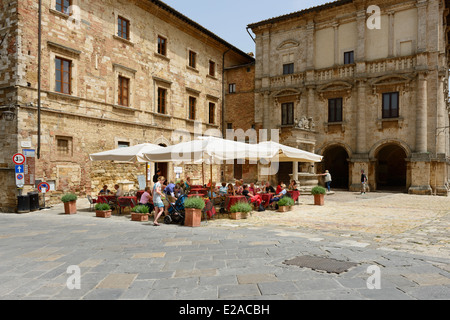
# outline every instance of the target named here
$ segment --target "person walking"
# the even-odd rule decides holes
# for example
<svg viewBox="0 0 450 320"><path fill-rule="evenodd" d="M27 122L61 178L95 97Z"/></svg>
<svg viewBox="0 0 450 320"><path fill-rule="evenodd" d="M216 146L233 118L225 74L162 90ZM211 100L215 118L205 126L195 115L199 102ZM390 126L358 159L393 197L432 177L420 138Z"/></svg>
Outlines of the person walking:
<svg viewBox="0 0 450 320"><path fill-rule="evenodd" d="M330 172L329 174L329 170L326 170L324 174L321 175L324 176L325 176L325 181L324 179L326 186L326 187L329 193L330 191L331 193L331 186L332 178Z"/></svg>
<svg viewBox="0 0 450 320"><path fill-rule="evenodd" d="M361 195L366 193L366 188L368 180L367 176L366 175L364 170L361 170Z"/></svg>
<svg viewBox="0 0 450 320"><path fill-rule="evenodd" d="M159 175L158 180L153 187L153 203L155 212L154 215L154 226L160 226L158 222L158 220L164 211L165 206L163 202L164 195L162 192L162 184L165 180L164 176L160 176Z"/></svg>

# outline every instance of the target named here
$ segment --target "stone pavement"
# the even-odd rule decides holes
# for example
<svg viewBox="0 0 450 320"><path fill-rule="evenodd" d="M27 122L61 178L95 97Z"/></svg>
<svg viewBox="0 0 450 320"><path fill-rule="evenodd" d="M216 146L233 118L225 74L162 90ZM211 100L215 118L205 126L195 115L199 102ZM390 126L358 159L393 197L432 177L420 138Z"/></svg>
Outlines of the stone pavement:
<svg viewBox="0 0 450 320"><path fill-rule="evenodd" d="M237 221L218 219L194 229L175 225L155 227L148 223L131 222L128 216L115 216L110 219L95 218L86 201L78 200L78 215L64 216L62 206L22 215L0 214L0 299L38 299L179 300L220 300L379 299L450 299L449 235L449 198L419 197L402 194L373 193L362 196L347 192L337 192L327 198L325 207L312 206L312 197L302 196L299 205L291 212L283 214L270 211L255 213L248 219ZM282 262L304 255L321 257L357 263L355 267L342 274L333 274L287 265Z"/></svg>

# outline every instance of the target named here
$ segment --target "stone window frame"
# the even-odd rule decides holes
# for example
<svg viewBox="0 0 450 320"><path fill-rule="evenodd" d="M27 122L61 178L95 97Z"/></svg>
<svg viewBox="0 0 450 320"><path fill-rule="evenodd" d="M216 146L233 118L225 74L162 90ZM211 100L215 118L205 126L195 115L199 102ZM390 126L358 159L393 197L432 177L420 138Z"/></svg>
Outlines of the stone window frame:
<svg viewBox="0 0 450 320"><path fill-rule="evenodd" d="M219 118L219 111L218 113L219 108L219 104L220 98L212 95L207 94L206 97L206 110L205 115L207 124L210 125L216 126ZM209 121L211 120L210 107L212 103L214 106L213 122Z"/></svg>
<svg viewBox="0 0 450 320"><path fill-rule="evenodd" d="M197 51L191 48L187 48L187 64L186 68L189 70L196 72L199 72L198 68L199 64L199 55ZM191 53L195 55L195 62L194 66L191 65Z"/></svg>
<svg viewBox="0 0 450 320"><path fill-rule="evenodd" d="M78 97L78 84L77 80L78 76L78 68L81 51L74 49L49 41L47 44L49 51L49 64L50 86L49 91L58 95ZM56 72L55 59L60 58L67 60L71 62L71 67L70 82L71 86L70 90L70 94L61 93L56 91Z"/></svg>
<svg viewBox="0 0 450 320"><path fill-rule="evenodd" d="M51 0L49 11L54 14L58 15L63 18L68 19L72 13L69 12L69 14L60 11L56 9L56 0ZM78 6L79 8L79 0L70 0L70 4L69 8L74 6Z"/></svg>
<svg viewBox="0 0 450 320"><path fill-rule="evenodd" d="M154 90L154 105L152 113L159 116L164 116L166 117L173 113L172 111L174 111L169 107L172 106L172 101L171 88L172 82L168 80L161 78L153 76ZM166 90L166 95L165 99L166 105L164 114L158 112L158 89L162 89Z"/></svg>
<svg viewBox="0 0 450 320"><path fill-rule="evenodd" d="M74 150L74 140L73 136L57 133L59 134L55 134L54 139L54 150L55 160L58 161L68 161L72 159L73 158ZM67 149L68 149L67 153L61 153L59 150L59 141L64 141L62 140L67 141Z"/></svg>
<svg viewBox="0 0 450 320"><path fill-rule="evenodd" d="M132 23L133 19L127 14L126 14L120 10L116 9L114 9L113 14L114 18L114 22L112 25L113 30L111 31L114 39L119 40L131 46L134 46L134 37ZM128 29L128 39L123 38L118 35L118 21L119 17L125 19L129 22Z"/></svg>
<svg viewBox="0 0 450 320"><path fill-rule="evenodd" d="M114 100L113 105L118 108L125 109L132 109L134 105L134 93L135 79L135 75L137 71L131 68L114 63L113 65L114 85ZM128 106L123 106L119 104L119 94L118 90L119 86L119 77L121 77L129 79L128 94Z"/></svg>

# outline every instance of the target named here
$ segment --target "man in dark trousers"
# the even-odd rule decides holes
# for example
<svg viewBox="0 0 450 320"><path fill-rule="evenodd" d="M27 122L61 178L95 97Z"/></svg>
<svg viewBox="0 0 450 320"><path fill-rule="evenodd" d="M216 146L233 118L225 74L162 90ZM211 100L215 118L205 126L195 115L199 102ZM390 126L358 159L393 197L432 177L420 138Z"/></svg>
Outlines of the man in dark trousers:
<svg viewBox="0 0 450 320"><path fill-rule="evenodd" d="M366 188L368 180L367 176L366 175L364 170L361 170L361 194L365 194L366 192Z"/></svg>

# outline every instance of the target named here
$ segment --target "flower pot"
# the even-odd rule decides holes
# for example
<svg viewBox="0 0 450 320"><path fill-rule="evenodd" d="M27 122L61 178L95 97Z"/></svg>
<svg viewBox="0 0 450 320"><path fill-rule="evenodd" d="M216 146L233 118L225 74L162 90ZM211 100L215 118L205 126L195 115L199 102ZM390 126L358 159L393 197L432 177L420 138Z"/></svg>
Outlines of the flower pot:
<svg viewBox="0 0 450 320"><path fill-rule="evenodd" d="M131 219L132 221L143 222L148 222L149 220L149 214L135 213L131 213Z"/></svg>
<svg viewBox="0 0 450 320"><path fill-rule="evenodd" d="M72 201L68 202L65 202L64 205L65 214L69 214L69 215L78 213L77 212L76 203L76 201Z"/></svg>
<svg viewBox="0 0 450 320"><path fill-rule="evenodd" d="M233 213L234 212L230 213L230 219L234 220L247 219L248 215L248 213L246 212L237 212Z"/></svg>
<svg viewBox="0 0 450 320"><path fill-rule="evenodd" d="M103 218L110 218L112 213L112 210L102 211L97 211L96 209L96 217Z"/></svg>
<svg viewBox="0 0 450 320"><path fill-rule="evenodd" d="M314 204L319 206L323 206L324 204L324 194L317 194L315 195L314 196Z"/></svg>
<svg viewBox="0 0 450 320"><path fill-rule="evenodd" d="M199 227L201 224L201 217L202 211L199 209L189 208L185 208L185 224L183 225L190 227Z"/></svg>
<svg viewBox="0 0 450 320"><path fill-rule="evenodd" d="M290 207L288 206L279 206L278 211L279 212L286 212L290 210Z"/></svg>

